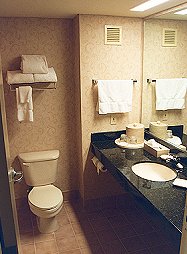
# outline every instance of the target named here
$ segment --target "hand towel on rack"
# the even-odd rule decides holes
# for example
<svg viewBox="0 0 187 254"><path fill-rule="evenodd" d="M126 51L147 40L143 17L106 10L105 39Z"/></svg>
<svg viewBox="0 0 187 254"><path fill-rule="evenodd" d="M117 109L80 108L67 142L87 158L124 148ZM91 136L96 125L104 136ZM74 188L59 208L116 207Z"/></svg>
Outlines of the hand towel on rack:
<svg viewBox="0 0 187 254"><path fill-rule="evenodd" d="M57 77L55 71L53 67L52 67L48 69L48 73L46 74L34 74L34 81L37 82L55 82L56 84L57 80Z"/></svg>
<svg viewBox="0 0 187 254"><path fill-rule="evenodd" d="M32 73L32 74L36 73L40 74L44 74L48 73L48 66L46 58L44 55L22 55L21 58L21 69L23 73Z"/></svg>
<svg viewBox="0 0 187 254"><path fill-rule="evenodd" d="M8 84L15 84L28 83L32 83L34 82L34 78L33 74L24 74L19 70L15 70L17 71L7 71L7 75L6 79Z"/></svg>
<svg viewBox="0 0 187 254"><path fill-rule="evenodd" d="M185 99L187 84L187 79L183 78L179 78L177 79L157 79L156 82L156 110L178 109L182 109L185 108Z"/></svg>
<svg viewBox="0 0 187 254"><path fill-rule="evenodd" d="M32 87L28 86L21 86L17 88L16 89L16 93L17 109L17 113L18 119L20 122L25 121L33 121L33 110L32 93Z"/></svg>
<svg viewBox="0 0 187 254"><path fill-rule="evenodd" d="M98 80L98 96L99 110L99 114L116 113L123 113L130 112L132 109L132 105L133 85L133 80Z"/></svg>

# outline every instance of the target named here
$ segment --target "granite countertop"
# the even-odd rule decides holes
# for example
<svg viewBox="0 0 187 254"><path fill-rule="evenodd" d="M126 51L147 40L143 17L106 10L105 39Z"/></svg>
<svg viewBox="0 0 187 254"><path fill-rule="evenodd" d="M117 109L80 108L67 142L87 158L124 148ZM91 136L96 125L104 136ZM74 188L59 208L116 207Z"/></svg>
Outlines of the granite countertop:
<svg viewBox="0 0 187 254"><path fill-rule="evenodd" d="M144 161L153 161L161 163L175 169L175 165L171 163L165 163L159 158L157 158L151 155L142 148L136 149L122 149L118 147L115 143L115 139L119 138L124 131L118 131L114 132L93 133L91 137L91 143L92 151L96 156L104 165L108 170L117 180L125 188L129 188L135 195L139 195L146 199L172 224L182 233L182 228L185 204L186 193L186 189L178 187L173 186L172 181L164 182L158 182L148 181L137 176L133 172L131 168L133 164L137 162ZM184 168L183 173L178 173L178 177L187 179L187 165L183 164ZM170 149L171 152L176 153L179 151L176 148L170 145L167 145Z"/></svg>

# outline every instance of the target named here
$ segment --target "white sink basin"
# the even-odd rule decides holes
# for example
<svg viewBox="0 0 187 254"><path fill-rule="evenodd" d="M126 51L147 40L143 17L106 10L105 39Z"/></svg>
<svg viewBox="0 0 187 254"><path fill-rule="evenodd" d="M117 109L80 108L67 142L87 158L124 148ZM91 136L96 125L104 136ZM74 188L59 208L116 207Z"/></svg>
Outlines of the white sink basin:
<svg viewBox="0 0 187 254"><path fill-rule="evenodd" d="M141 162L132 166L132 171L138 176L142 178L147 180L163 182L172 180L176 178L177 177L177 173L168 167L161 164L150 162Z"/></svg>

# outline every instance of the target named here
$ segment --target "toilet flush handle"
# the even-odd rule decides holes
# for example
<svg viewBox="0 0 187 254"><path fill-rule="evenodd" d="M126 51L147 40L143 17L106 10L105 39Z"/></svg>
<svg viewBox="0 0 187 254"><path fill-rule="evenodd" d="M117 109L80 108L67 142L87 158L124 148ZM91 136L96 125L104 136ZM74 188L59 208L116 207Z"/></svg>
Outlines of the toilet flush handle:
<svg viewBox="0 0 187 254"><path fill-rule="evenodd" d="M23 163L24 166L29 167L29 164L25 163Z"/></svg>
<svg viewBox="0 0 187 254"><path fill-rule="evenodd" d="M22 180L24 176L23 177L23 172L21 171L15 171L15 169L11 167L10 171L9 172L9 180L11 180L11 178L14 183L22 181Z"/></svg>

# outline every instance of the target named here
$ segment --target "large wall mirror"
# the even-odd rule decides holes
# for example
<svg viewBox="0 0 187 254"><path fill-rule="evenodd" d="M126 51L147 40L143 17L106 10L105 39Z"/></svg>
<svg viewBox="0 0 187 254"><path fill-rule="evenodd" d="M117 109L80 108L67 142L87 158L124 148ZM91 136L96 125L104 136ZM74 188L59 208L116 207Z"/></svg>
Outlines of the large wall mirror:
<svg viewBox="0 0 187 254"><path fill-rule="evenodd" d="M178 110L170 110L164 111L160 110L156 110L156 103L155 82L147 82L147 79L153 80L160 79L187 78L187 17L175 15L172 12L168 14L163 15L158 18L154 18L146 20L144 26L144 55L143 78L142 110L142 123L146 126L144 127L149 127L150 122L160 121L165 123L169 125L184 125L184 133L187 133L187 93L186 96L185 109ZM168 47L162 45L163 33L163 29L174 29L177 31L176 35L176 39L177 43L176 46L172 46Z"/></svg>

